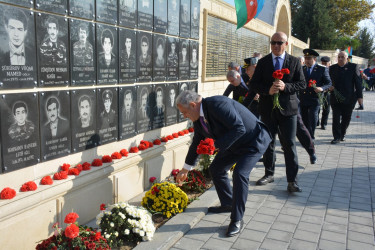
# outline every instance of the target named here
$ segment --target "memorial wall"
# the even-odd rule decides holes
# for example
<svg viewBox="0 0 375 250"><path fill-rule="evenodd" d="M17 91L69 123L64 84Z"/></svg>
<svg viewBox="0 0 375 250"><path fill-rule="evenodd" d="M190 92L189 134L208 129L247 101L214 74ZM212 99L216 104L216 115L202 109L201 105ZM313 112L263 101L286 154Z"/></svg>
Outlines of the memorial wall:
<svg viewBox="0 0 375 250"><path fill-rule="evenodd" d="M184 89L198 90L198 72L200 0L35 0L6 0L0 2L0 54L1 170L2 174L75 153L80 152L109 143L130 138L138 134L186 121L175 106L175 98Z"/></svg>

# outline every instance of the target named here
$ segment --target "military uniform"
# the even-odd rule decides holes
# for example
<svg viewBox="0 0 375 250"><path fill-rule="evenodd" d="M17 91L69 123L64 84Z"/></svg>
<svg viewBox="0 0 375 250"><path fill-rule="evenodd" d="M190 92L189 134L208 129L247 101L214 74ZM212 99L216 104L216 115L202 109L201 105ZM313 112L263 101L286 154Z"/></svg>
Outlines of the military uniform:
<svg viewBox="0 0 375 250"><path fill-rule="evenodd" d="M25 124L20 126L16 123L11 125L9 129L8 128L8 133L11 139L18 141L22 141L30 138L33 133L34 133L35 129L35 125L30 121L26 121Z"/></svg>
<svg viewBox="0 0 375 250"><path fill-rule="evenodd" d="M146 56L146 58L143 58L142 54L139 58L140 67L146 67L150 66L151 60L151 56L149 55Z"/></svg>
<svg viewBox="0 0 375 250"><path fill-rule="evenodd" d="M168 58L168 66L171 67L177 67L178 63L178 57L177 53L171 53L173 52L169 53Z"/></svg>
<svg viewBox="0 0 375 250"><path fill-rule="evenodd" d="M60 65L64 64L64 66L67 62L67 52L65 44L59 40L55 42L50 41L49 37L43 41L41 47L40 45L41 62L45 65Z"/></svg>
<svg viewBox="0 0 375 250"><path fill-rule="evenodd" d="M108 113L105 110L101 112L100 116L101 118L102 125L101 127L102 129L105 128L113 127L115 125L115 121L116 115L115 111L111 109Z"/></svg>
<svg viewBox="0 0 375 250"><path fill-rule="evenodd" d="M77 66L92 66L93 64L93 48L91 44L87 42L84 43L80 41L77 42L73 44L73 53L74 65Z"/></svg>
<svg viewBox="0 0 375 250"><path fill-rule="evenodd" d="M134 53L130 53L130 55L127 54L126 50L125 48L122 52L122 64L121 66L127 69L132 69L136 67L136 65Z"/></svg>

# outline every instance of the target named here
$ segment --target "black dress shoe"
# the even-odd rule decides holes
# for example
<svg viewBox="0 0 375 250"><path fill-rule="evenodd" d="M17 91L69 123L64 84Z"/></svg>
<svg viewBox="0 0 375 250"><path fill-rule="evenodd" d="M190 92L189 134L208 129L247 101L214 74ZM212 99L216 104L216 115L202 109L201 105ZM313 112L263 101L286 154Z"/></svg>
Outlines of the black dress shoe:
<svg viewBox="0 0 375 250"><path fill-rule="evenodd" d="M263 162L264 161L263 157L259 159L258 162Z"/></svg>
<svg viewBox="0 0 375 250"><path fill-rule="evenodd" d="M240 233L244 225L244 224L243 220L238 221L234 221L232 219L228 227L226 235L228 237L232 237Z"/></svg>
<svg viewBox="0 0 375 250"><path fill-rule="evenodd" d="M268 176L266 175L264 176L256 182L256 185L266 185L266 184L274 182L274 177L270 175Z"/></svg>
<svg viewBox="0 0 375 250"><path fill-rule="evenodd" d="M323 124L321 127L322 130L326 130L325 126Z"/></svg>
<svg viewBox="0 0 375 250"><path fill-rule="evenodd" d="M336 144L340 143L340 140L339 139L335 139L331 141L331 144Z"/></svg>
<svg viewBox="0 0 375 250"><path fill-rule="evenodd" d="M315 153L314 153L310 155L310 162L311 164L315 164L317 160L317 157Z"/></svg>
<svg viewBox="0 0 375 250"><path fill-rule="evenodd" d="M290 192L302 192L302 191L301 187L300 189L296 182L288 182L288 184L287 191Z"/></svg>
<svg viewBox="0 0 375 250"><path fill-rule="evenodd" d="M209 207L208 210L209 213L222 213L231 212L232 208L231 206L218 206L214 207Z"/></svg>
<svg viewBox="0 0 375 250"><path fill-rule="evenodd" d="M359 107L354 110L364 110L364 109L363 105L360 105Z"/></svg>
<svg viewBox="0 0 375 250"><path fill-rule="evenodd" d="M345 135L344 137L343 135L340 139L340 141L346 141Z"/></svg>

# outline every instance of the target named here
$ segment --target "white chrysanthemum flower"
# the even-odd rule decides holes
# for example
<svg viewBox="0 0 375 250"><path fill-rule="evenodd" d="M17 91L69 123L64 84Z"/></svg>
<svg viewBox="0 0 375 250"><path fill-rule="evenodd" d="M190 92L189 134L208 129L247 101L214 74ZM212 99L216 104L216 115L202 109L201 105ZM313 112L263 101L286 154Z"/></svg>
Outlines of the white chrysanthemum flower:
<svg viewBox="0 0 375 250"><path fill-rule="evenodd" d="M129 229L125 229L124 233L125 235L129 235L130 233Z"/></svg>
<svg viewBox="0 0 375 250"><path fill-rule="evenodd" d="M142 229L139 233L139 234L141 237L145 236L145 233Z"/></svg>
<svg viewBox="0 0 375 250"><path fill-rule="evenodd" d="M116 237L119 235L117 231L114 232L114 233Z"/></svg>
<svg viewBox="0 0 375 250"><path fill-rule="evenodd" d="M96 220L96 225L98 225L99 226L101 222L101 220Z"/></svg>
<svg viewBox="0 0 375 250"><path fill-rule="evenodd" d="M114 227L114 223L112 221L110 224L111 227Z"/></svg>
<svg viewBox="0 0 375 250"><path fill-rule="evenodd" d="M109 234L105 234L105 238L109 239L108 238L111 236Z"/></svg>

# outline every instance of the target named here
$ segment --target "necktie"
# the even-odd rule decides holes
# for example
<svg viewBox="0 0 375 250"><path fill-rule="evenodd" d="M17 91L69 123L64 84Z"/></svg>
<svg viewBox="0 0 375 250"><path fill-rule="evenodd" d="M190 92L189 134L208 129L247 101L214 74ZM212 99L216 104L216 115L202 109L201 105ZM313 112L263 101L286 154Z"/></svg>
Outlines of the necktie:
<svg viewBox="0 0 375 250"><path fill-rule="evenodd" d="M310 71L310 67L308 67L307 70L307 76L309 79L311 74Z"/></svg>
<svg viewBox="0 0 375 250"><path fill-rule="evenodd" d="M275 59L276 61L275 66L275 70L280 70L281 67L280 66L279 58L281 57L276 57Z"/></svg>
<svg viewBox="0 0 375 250"><path fill-rule="evenodd" d="M200 121L202 126L206 133L210 133L208 131L208 129L203 117L201 115L200 117Z"/></svg>

